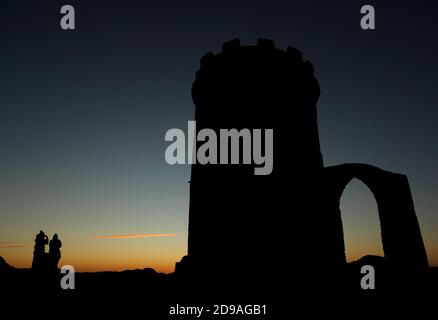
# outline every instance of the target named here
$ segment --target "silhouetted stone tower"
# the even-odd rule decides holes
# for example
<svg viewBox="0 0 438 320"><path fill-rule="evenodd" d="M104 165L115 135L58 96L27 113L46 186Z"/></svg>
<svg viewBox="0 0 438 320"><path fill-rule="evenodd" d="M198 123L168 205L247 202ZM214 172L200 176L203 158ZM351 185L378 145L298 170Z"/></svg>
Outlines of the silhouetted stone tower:
<svg viewBox="0 0 438 320"><path fill-rule="evenodd" d="M219 134L219 129L274 129L274 165L272 173L266 176L254 176L254 165L193 165L190 190L189 239L188 255L206 270L219 270L223 274L260 274L278 269L279 260L290 260L291 254L301 260L314 253L305 244L310 242L302 232L309 227L313 200L307 198L314 178L323 167L318 134L316 111L316 103L320 93L318 82L314 77L312 64L303 61L301 52L289 47L287 51L275 49L273 41L260 39L257 46L241 46L238 39L224 44L222 52L216 55L208 53L201 60L201 67L192 88L192 94L196 109L197 130L212 128ZM289 225L290 217L297 222Z"/></svg>
<svg viewBox="0 0 438 320"><path fill-rule="evenodd" d="M345 263L342 223L339 207L339 199L346 184L354 177L365 180L378 201L385 255L397 262L406 252L397 247L399 242L408 247L407 255L417 267L427 266L427 260L407 181L398 175L365 165L352 165L324 168L319 141L316 105L320 92L312 64L303 60L301 52L295 49L279 50L271 40L258 39L257 46L241 46L238 39L223 44L223 51L215 55L208 53L203 57L192 88L192 95L196 110L197 131L211 127L220 136L219 129L274 129L274 164L272 174L264 176L254 175L254 165L192 164L190 194L188 255L176 266L177 272L187 270L201 279L206 273L220 282L227 278L234 283L256 283L263 286L270 282L277 282L276 275L283 279L285 274L295 278L294 282L309 283L305 275L324 274L323 270L341 268ZM392 187L392 192L376 186L382 183ZM397 203L397 194L405 200ZM402 182L396 190L397 181Z"/></svg>

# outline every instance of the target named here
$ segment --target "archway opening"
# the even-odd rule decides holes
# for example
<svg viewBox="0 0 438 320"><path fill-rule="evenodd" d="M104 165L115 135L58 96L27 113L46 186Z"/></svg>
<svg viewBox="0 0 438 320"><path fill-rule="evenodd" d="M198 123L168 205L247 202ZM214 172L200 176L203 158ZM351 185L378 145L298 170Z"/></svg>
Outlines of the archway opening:
<svg viewBox="0 0 438 320"><path fill-rule="evenodd" d="M374 195L364 183L357 179L352 179L345 188L340 200L340 205L344 236L345 253L347 262L355 261L366 255L373 255L384 256L383 249L380 224L377 205Z"/></svg>

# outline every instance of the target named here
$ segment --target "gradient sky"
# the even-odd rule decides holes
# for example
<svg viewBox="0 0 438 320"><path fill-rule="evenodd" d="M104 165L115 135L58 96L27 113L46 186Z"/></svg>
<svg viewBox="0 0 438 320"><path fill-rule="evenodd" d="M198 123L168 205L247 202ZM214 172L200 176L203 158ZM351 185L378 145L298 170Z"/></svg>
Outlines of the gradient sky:
<svg viewBox="0 0 438 320"><path fill-rule="evenodd" d="M436 12L438 8L434 1L416 1L409 5L396 1L200 1L38 1L2 0L0 6L0 255L16 267L30 267L35 234L41 229L50 235L58 233L63 243L61 264L72 264L79 271L110 270L151 267L164 272L171 272L175 264L186 252L190 167L186 166L168 166L164 160L165 132L172 127L183 128L195 117L190 91L201 55L209 51L220 52L222 43L239 36L243 44L255 44L258 37L273 39L279 48L296 47L314 64L322 92L318 105L318 116L321 146L326 166L349 162L364 162L408 176L430 263L438 266L438 131L437 86L438 56ZM349 184L342 198L343 219L347 254L350 260L366 254L382 253L376 204L371 193L362 183L355 180ZM59 26L61 4L74 4L76 11L76 31L62 31ZM376 31L363 31L360 27L360 6L374 3L376 11ZM98 238L97 236L128 234L176 234L168 237Z"/></svg>

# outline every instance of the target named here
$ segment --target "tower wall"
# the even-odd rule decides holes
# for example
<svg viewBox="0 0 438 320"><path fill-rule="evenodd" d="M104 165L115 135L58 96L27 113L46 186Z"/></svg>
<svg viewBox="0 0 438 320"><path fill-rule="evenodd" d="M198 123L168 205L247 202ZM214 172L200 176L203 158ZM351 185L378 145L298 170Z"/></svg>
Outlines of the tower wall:
<svg viewBox="0 0 438 320"><path fill-rule="evenodd" d="M204 128L214 129L219 137L219 129L274 129L273 170L269 176L254 175L254 164L248 165L192 165L190 193L189 234L188 253L191 258L202 263L204 269L235 272L253 270L257 272L275 267L279 259L305 259L312 250L306 246L309 242L305 234L315 195L311 191L314 180L323 166L319 143L316 113L316 103L320 93L318 83L313 74L313 65L302 60L302 53L290 47L286 51L275 48L273 41L259 40L257 46L241 46L237 39L223 45L223 51L216 55L209 53L203 57L192 88L192 96L196 107L195 116L198 131ZM295 223L289 224L290 216Z"/></svg>

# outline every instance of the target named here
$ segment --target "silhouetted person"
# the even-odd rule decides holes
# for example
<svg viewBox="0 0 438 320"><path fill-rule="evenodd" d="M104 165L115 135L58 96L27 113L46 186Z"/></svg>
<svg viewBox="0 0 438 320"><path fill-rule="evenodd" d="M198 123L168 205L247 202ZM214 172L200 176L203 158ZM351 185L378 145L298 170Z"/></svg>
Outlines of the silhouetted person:
<svg viewBox="0 0 438 320"><path fill-rule="evenodd" d="M59 239L57 234L55 233L52 239L49 243L49 250L50 264L51 268L55 268L56 269L61 256L60 248L62 247L62 243Z"/></svg>
<svg viewBox="0 0 438 320"><path fill-rule="evenodd" d="M32 265L32 269L42 269L45 261L45 247L48 243L48 238L43 231L40 230L39 234L36 235L34 249L34 255Z"/></svg>

